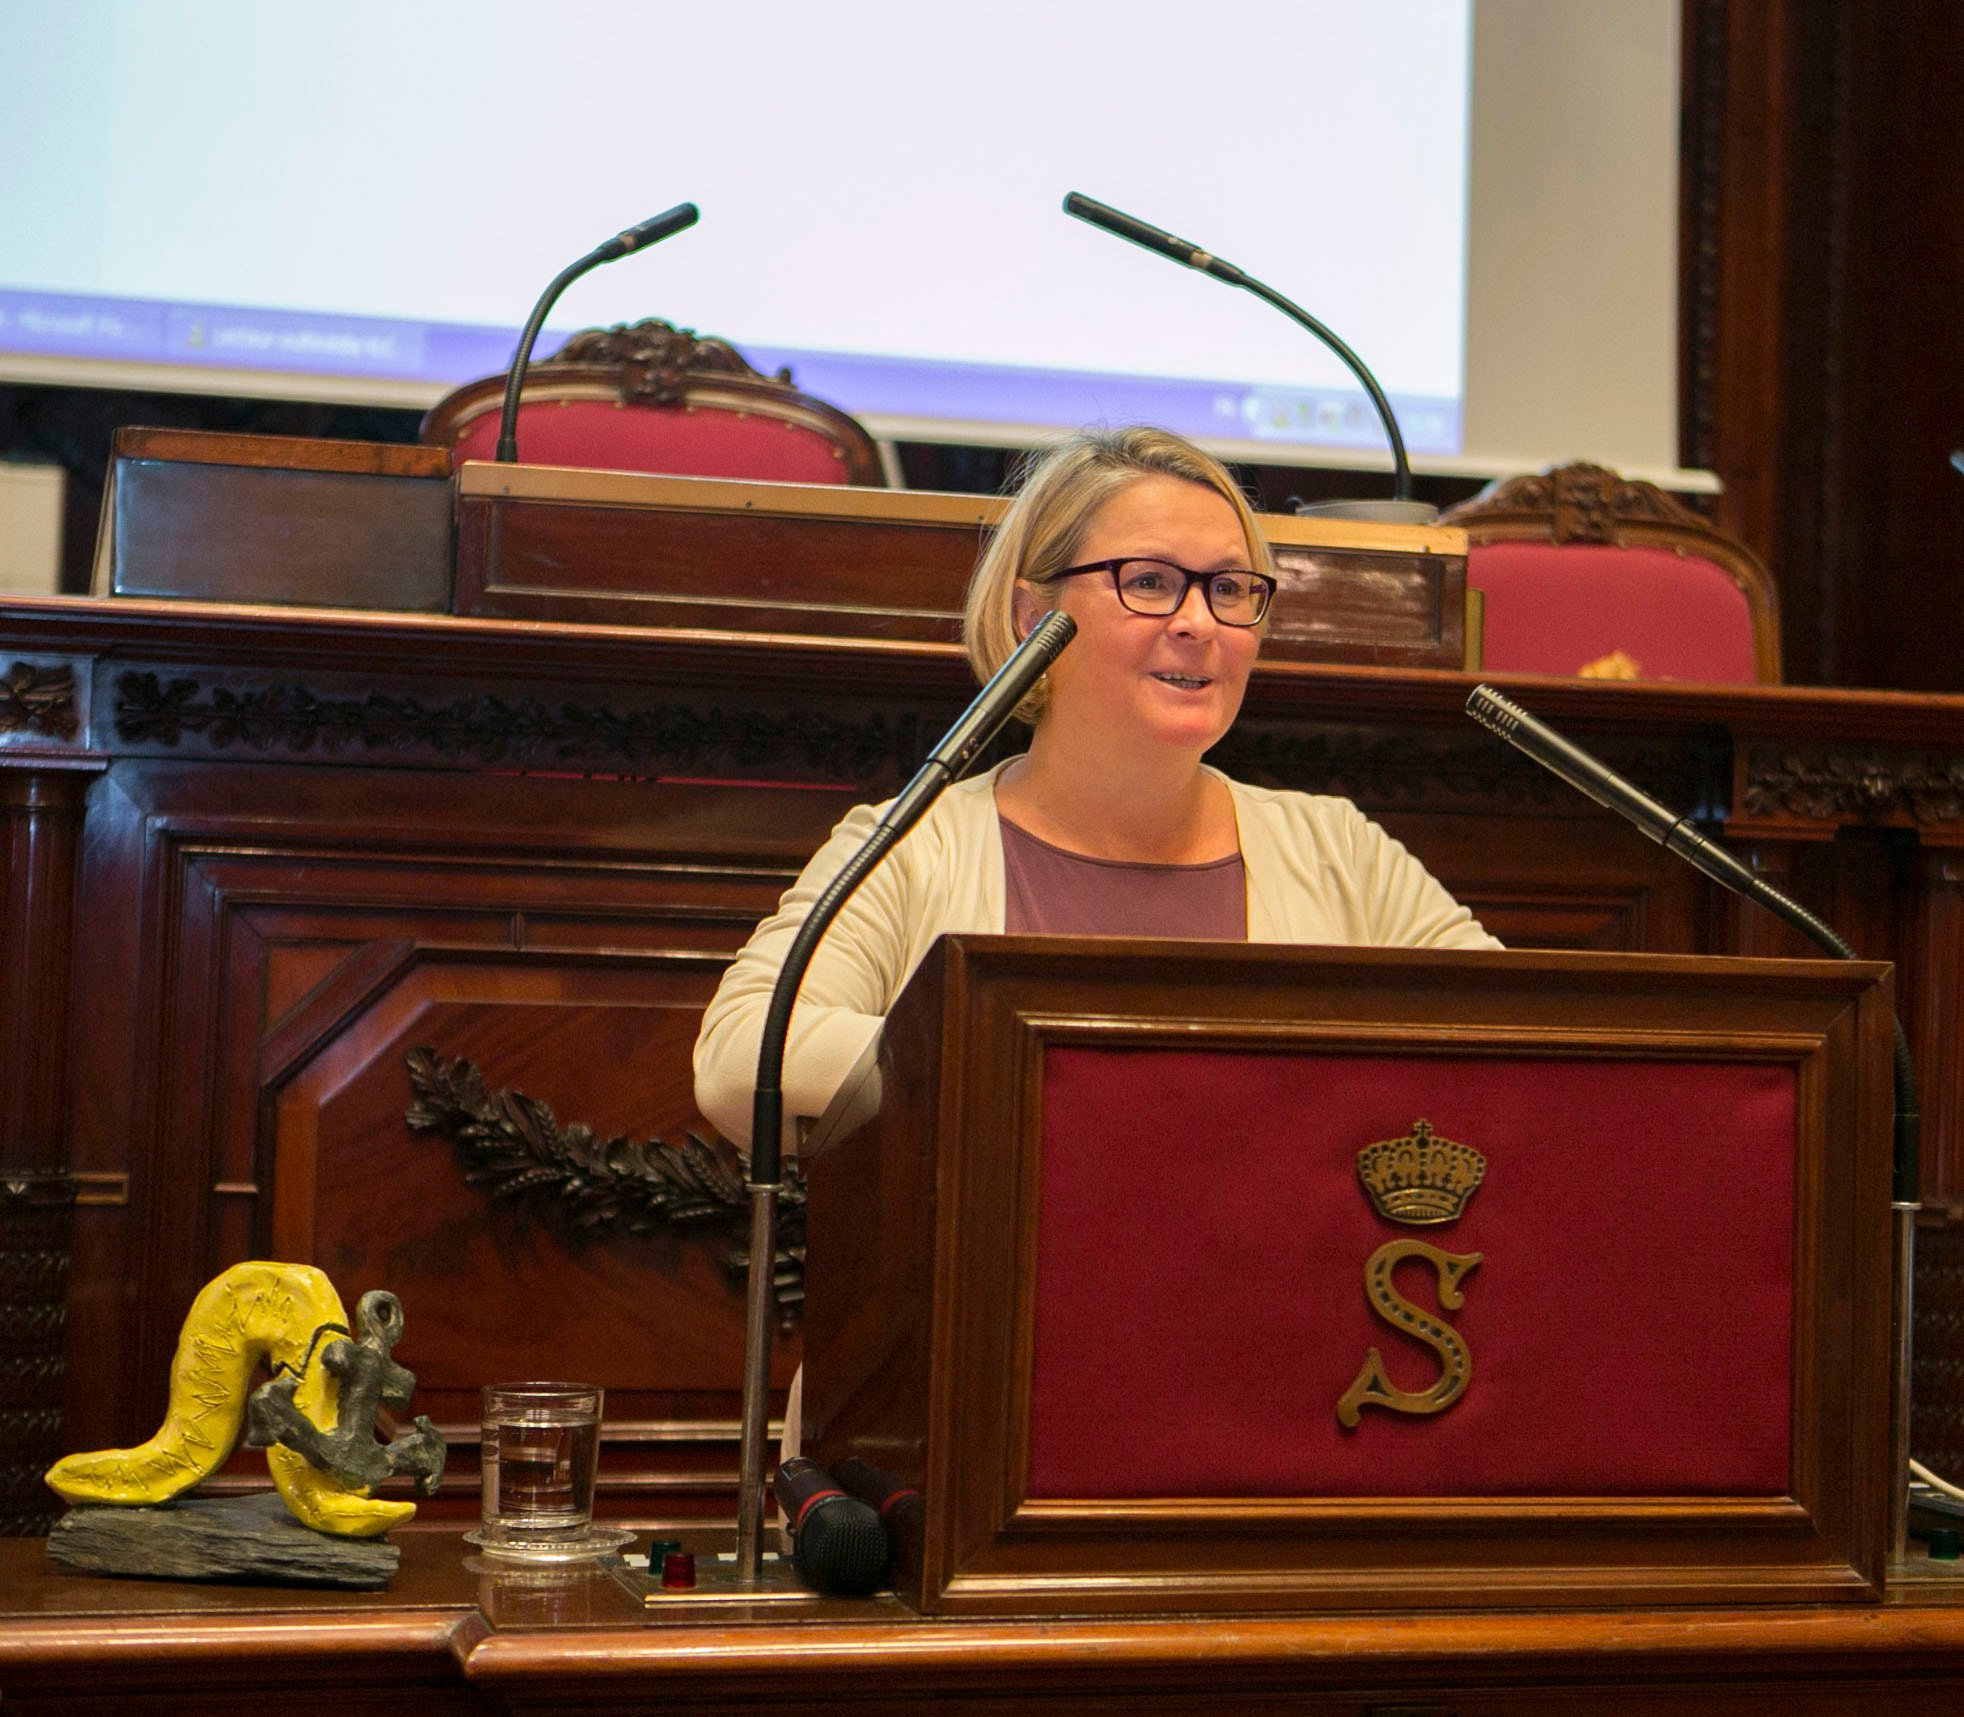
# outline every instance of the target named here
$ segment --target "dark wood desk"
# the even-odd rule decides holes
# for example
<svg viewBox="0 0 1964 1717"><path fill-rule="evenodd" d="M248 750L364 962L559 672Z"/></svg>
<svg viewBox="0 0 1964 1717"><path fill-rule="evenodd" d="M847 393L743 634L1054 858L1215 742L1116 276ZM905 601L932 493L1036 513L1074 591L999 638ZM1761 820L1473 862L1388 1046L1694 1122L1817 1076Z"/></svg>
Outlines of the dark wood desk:
<svg viewBox="0 0 1964 1717"><path fill-rule="evenodd" d="M728 1509L741 1305L720 1251L673 1235L586 1227L550 1195L504 1198L462 1174L454 1138L407 1128L409 1052L427 1046L607 1137L679 1139L693 1126L688 1047L722 964L847 805L891 793L969 694L969 673L953 644L121 600L0 603L0 1167L21 1184L57 1172L77 1182L66 1275L50 1277L40 1329L66 1364L64 1447L132 1444L154 1430L176 1327L199 1284L242 1256L317 1262L349 1296L382 1284L402 1295L421 1402L458 1444L442 1514L471 1514L475 1386L497 1373L577 1371L610 1387L607 1510L646 1522ZM1964 1468L1964 1072L1957 999L1964 991L1964 699L1876 693L1515 680L1507 689L1676 805L1695 807L1870 956L1892 959L1923 1081L1925 1222L1918 1286L1917 1452L1943 1470ZM1704 953L1800 951L1787 932L1549 779L1462 717L1466 674L1277 662L1262 667L1219 761L1244 779L1348 794L1383 821L1503 938L1519 946ZM21 1504L38 1495L32 1463L15 1463ZM788 1333L775 1361L784 1382L797 1355Z"/></svg>
<svg viewBox="0 0 1964 1717"><path fill-rule="evenodd" d="M0 1703L10 1713L279 1711L285 1717L397 1708L431 1713L828 1712L1188 1711L1460 1714L1702 1711L1821 1717L1867 1711L1950 1717L1964 1670L1964 1580L1903 1588L1889 1605L1775 1611L1718 1608L1519 1615L1400 1616L1072 1622L924 1622L889 1600L816 1600L770 1614L736 1605L649 1614L615 1580L596 1570L547 1576L490 1574L455 1534L408 1531L394 1588L382 1595L113 1581L50 1570L35 1542L0 1543Z"/></svg>

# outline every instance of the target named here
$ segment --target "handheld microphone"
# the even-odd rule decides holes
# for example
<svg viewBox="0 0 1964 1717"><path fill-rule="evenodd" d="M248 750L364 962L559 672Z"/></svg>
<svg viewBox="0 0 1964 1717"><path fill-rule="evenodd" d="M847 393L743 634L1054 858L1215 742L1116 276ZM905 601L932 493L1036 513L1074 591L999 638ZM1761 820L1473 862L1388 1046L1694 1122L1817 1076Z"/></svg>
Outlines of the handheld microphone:
<svg viewBox="0 0 1964 1717"><path fill-rule="evenodd" d="M550 310L567 286L589 270L661 241L695 224L700 214L694 203L681 203L610 238L562 271L541 296L525 324L507 376L494 462L517 462L516 419L523 381L537 337Z"/></svg>
<svg viewBox="0 0 1964 1717"><path fill-rule="evenodd" d="M1077 624L1061 611L1052 611L1025 637L972 702L812 906L786 954L773 988L761 1032L752 1113L751 1151L746 1184L751 1202L744 1378L741 1413L737 1553L739 1578L755 1583L761 1572L761 1513L769 1380L768 1312L782 1166L782 1077L786 1035L796 995L820 939L854 890L977 753L1005 725L1040 676L1075 634Z"/></svg>
<svg viewBox="0 0 1964 1717"><path fill-rule="evenodd" d="M920 1542L925 1526L925 1503L920 1491L883 1469L871 1465L853 1456L836 1462L834 1472L839 1484L852 1496L873 1510L886 1529L894 1572L909 1575L918 1564Z"/></svg>
<svg viewBox="0 0 1964 1717"><path fill-rule="evenodd" d="M1648 837L1678 854L1721 885L1761 905L1834 957L1851 960L1859 956L1832 928L1694 828L1612 770L1484 683L1470 694L1465 708L1470 716L1581 793L1632 822ZM1917 1200L1920 1115L1906 1036L1898 1018L1895 1022L1894 1072L1895 1100L1893 1179L1895 1200L1899 1207Z"/></svg>
<svg viewBox="0 0 1964 1717"><path fill-rule="evenodd" d="M877 1589L885 1577L889 1560L887 1533L877 1513L866 1503L846 1494L833 1477L806 1457L794 1457L782 1463L770 1482L785 1524L791 1536L793 1568L810 1588L827 1595L863 1596Z"/></svg>
<svg viewBox="0 0 1964 1717"><path fill-rule="evenodd" d="M1076 192L1067 194L1062 205L1066 213L1181 264L1247 290L1279 310L1313 334L1350 369L1374 405L1388 441L1394 465L1394 505L1400 522L1424 522L1437 515L1435 508L1411 501L1411 474L1403 438L1389 400L1361 358L1327 326L1287 298L1230 263L1151 224ZM1300 509L1330 515L1345 512L1382 516L1382 504L1337 503L1332 506Z"/></svg>

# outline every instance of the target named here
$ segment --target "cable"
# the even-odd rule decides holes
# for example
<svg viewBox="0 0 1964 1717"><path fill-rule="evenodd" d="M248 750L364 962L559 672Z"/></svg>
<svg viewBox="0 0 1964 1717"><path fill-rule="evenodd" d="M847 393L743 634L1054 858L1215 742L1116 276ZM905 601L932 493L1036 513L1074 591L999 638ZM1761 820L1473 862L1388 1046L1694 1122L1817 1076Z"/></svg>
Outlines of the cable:
<svg viewBox="0 0 1964 1717"><path fill-rule="evenodd" d="M1915 1459L1908 1461L1909 1472L1916 1478L1943 1494L1960 1501L1964 1501L1964 1488L1943 1479Z"/></svg>

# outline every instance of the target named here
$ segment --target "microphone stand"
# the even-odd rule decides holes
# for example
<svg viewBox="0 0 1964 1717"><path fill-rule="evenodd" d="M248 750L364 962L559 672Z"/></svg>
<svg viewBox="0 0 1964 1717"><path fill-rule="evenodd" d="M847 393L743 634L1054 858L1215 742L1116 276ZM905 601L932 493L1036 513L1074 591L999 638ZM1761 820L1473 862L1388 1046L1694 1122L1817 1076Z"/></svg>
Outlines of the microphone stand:
<svg viewBox="0 0 1964 1717"><path fill-rule="evenodd" d="M749 1175L750 1218L736 1556L737 1583L754 1586L762 1580L762 1525L769 1372L770 1305L775 1261L778 1204L782 1193L782 1072L789 1022L797 991L822 936L857 887L1007 722L1030 689L1076 632L1072 618L1054 610L1035 626L986 685L891 804L861 848L853 854L813 904L780 967L762 1029L754 1094Z"/></svg>
<svg viewBox="0 0 1964 1717"><path fill-rule="evenodd" d="M1327 326L1297 304L1229 262L1159 228L1074 191L1064 198L1064 212L1172 260L1252 293L1310 332L1342 361L1362 386L1377 412L1392 455L1394 474L1393 498L1390 502L1344 501L1297 505L1298 515L1374 520L1383 523L1426 524L1436 519L1438 508L1411 498L1412 479L1404 440L1388 397L1361 358Z"/></svg>
<svg viewBox="0 0 1964 1717"><path fill-rule="evenodd" d="M659 242L695 224L700 215L694 203L683 203L620 233L566 268L552 281L536 303L522 331L506 381L494 462L512 463L517 461L516 422L521 390L534 345L547 315L567 286L588 271L644 247Z"/></svg>
<svg viewBox="0 0 1964 1717"><path fill-rule="evenodd" d="M1691 826L1689 817L1676 815L1489 686L1479 685L1465 705L1470 716L1581 793L1625 817L1650 838L1678 854L1721 885L1769 910L1836 959L1859 959L1853 948L1826 924ZM1919 1157L1920 1114L1912 1060L1900 1018L1892 1014L1894 1105L1891 1211L1894 1241L1892 1455L1889 1526L1892 1556L1900 1563L1907 1554L1915 1217L1920 1208Z"/></svg>

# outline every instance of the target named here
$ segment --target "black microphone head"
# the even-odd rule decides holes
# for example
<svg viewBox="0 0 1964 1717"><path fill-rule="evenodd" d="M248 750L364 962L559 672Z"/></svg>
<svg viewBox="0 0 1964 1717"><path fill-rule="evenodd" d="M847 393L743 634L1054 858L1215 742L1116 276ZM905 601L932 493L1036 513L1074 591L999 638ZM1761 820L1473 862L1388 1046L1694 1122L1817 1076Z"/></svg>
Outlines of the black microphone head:
<svg viewBox="0 0 1964 1717"><path fill-rule="evenodd" d="M1249 283L1241 270L1188 241L1117 209L1073 191L1063 198L1064 212L1183 265L1205 272L1236 286Z"/></svg>
<svg viewBox="0 0 1964 1717"><path fill-rule="evenodd" d="M1066 195L1062 205L1065 212L1092 225L1182 263L1190 263L1196 247L1166 231L1081 193L1071 192Z"/></svg>
<svg viewBox="0 0 1964 1717"><path fill-rule="evenodd" d="M630 250L665 239L696 224L700 217L698 207L689 201L677 205L626 230L619 236Z"/></svg>
<svg viewBox="0 0 1964 1717"><path fill-rule="evenodd" d="M833 1472L846 1492L875 1511L887 1532L892 1572L896 1581L910 1581L919 1568L925 1525L925 1502L919 1490L893 1474L852 1456L836 1462Z"/></svg>
<svg viewBox="0 0 1964 1717"><path fill-rule="evenodd" d="M1054 659L1072 639L1078 628L1074 618L1060 610L1052 610L1044 616L1024 634L1024 641L1037 640L1031 647L1034 653L1042 656L1046 664Z"/></svg>
<svg viewBox="0 0 1964 1717"><path fill-rule="evenodd" d="M793 1537L793 1567L806 1584L825 1595L864 1596L879 1588L887 1573L890 1551L886 1528L875 1511L865 1503L844 1495L822 1498L807 1509Z"/></svg>
<svg viewBox="0 0 1964 1717"><path fill-rule="evenodd" d="M1525 715L1524 711L1489 686L1482 684L1474 689L1466 703L1466 713L1477 722L1504 739L1510 739Z"/></svg>
<svg viewBox="0 0 1964 1717"><path fill-rule="evenodd" d="M637 250L662 241L696 224L700 213L694 203L682 203L622 231L599 246L575 268L579 269L609 263Z"/></svg>

